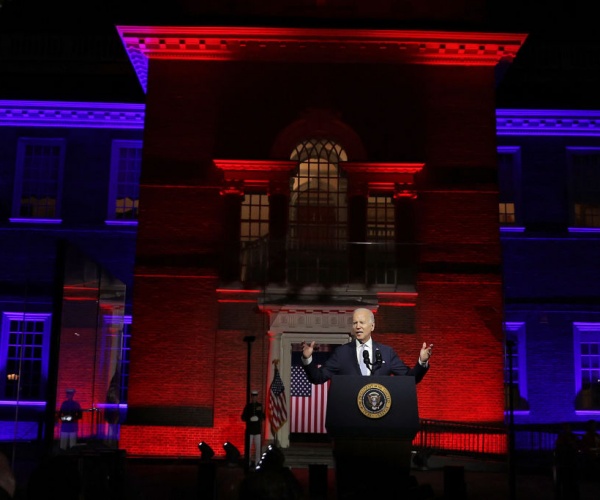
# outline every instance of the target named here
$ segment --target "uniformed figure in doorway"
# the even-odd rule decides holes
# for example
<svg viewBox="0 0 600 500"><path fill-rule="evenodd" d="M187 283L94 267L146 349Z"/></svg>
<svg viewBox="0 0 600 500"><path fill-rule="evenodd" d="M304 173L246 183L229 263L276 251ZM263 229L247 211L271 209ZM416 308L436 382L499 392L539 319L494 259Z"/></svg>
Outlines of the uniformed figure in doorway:
<svg viewBox="0 0 600 500"><path fill-rule="evenodd" d="M65 451L73 447L77 443L78 427L78 422L82 417L82 410L80 404L74 400L75 389L66 389L66 398L61 405L59 413L59 418L61 423L60 434L60 449Z"/></svg>
<svg viewBox="0 0 600 500"><path fill-rule="evenodd" d="M247 445L248 447L247 453L250 461L250 467L254 467L259 463L261 456L261 439L263 423L265 415L262 403L258 402L258 390L251 390L251 401L246 405L242 414L241 418L246 424Z"/></svg>

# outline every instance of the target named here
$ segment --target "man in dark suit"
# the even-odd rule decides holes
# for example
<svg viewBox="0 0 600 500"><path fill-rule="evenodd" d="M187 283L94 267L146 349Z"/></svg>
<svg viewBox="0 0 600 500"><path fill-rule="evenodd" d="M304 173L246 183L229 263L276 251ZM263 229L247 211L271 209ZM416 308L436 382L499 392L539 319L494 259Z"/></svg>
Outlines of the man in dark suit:
<svg viewBox="0 0 600 500"><path fill-rule="evenodd" d="M373 496L373 491L396 492L398 498L403 497L405 491L408 497L411 488L410 473L410 463L411 455L410 442L406 443L401 439L364 437L357 433L357 436L336 438L333 449L336 465L336 486L339 500L358 500ZM371 336L375 326L374 315L370 309L360 308L353 311L352 328L352 341L337 347L320 368L313 360L314 341L302 343L302 363L310 383L321 384L338 375L393 376L413 376L418 383L427 373L433 346L424 342L420 351L418 361L413 368L408 367L390 346L374 342ZM360 477L356 476L360 462Z"/></svg>
<svg viewBox="0 0 600 500"><path fill-rule="evenodd" d="M334 375L361 375L386 376L393 375L398 376L409 375L414 376L417 383L424 377L428 370L433 346L424 342L416 365L412 369L404 363L390 346L374 342L371 335L375 326L374 316L371 310L364 308L354 310L352 325L352 336L354 341L338 346L324 364L319 368L312 362L312 358L315 342L302 342L302 362L309 381L314 384L321 384L327 381Z"/></svg>

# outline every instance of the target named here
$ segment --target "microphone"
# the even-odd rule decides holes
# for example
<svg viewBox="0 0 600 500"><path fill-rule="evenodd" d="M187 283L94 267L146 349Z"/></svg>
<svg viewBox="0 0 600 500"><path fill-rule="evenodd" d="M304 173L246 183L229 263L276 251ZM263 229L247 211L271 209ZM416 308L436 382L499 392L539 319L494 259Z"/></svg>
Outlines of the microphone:
<svg viewBox="0 0 600 500"><path fill-rule="evenodd" d="M377 366L381 366L383 361L382 362L382 357L381 353L379 349L376 349L375 354L375 363Z"/></svg>
<svg viewBox="0 0 600 500"><path fill-rule="evenodd" d="M370 360L369 354L368 350L365 349L363 352L363 360L366 366L368 367L371 365Z"/></svg>

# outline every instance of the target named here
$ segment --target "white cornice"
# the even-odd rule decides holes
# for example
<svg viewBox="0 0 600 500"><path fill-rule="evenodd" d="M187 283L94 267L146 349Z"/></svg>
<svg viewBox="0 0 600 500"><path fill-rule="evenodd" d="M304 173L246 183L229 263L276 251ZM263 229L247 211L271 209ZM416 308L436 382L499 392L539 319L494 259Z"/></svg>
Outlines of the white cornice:
<svg viewBox="0 0 600 500"><path fill-rule="evenodd" d="M145 104L45 101L0 100L0 126L48 127L96 128L131 129L142 130L144 126ZM600 136L600 110L546 110L524 109L496 109L496 129L499 136ZM233 160L215 160L220 168L227 170L249 170L272 169L289 170L288 162ZM348 167L361 171L361 163L345 163ZM422 165L414 163L413 167L419 169ZM395 171L403 164L394 164ZM381 164L379 169L388 164Z"/></svg>
<svg viewBox="0 0 600 500"><path fill-rule="evenodd" d="M144 126L145 105L140 104L78 102L5 100L0 100L0 126L49 127L92 128L133 129L142 130Z"/></svg>
<svg viewBox="0 0 600 500"><path fill-rule="evenodd" d="M600 136L600 111L574 110L536 110L514 109L497 109L496 114L496 127L498 136Z"/></svg>
<svg viewBox="0 0 600 500"><path fill-rule="evenodd" d="M424 31L277 28L209 27L128 26L116 26L119 34L144 90L147 84L148 58L163 59L220 61L287 61L304 62L421 64L475 66L493 66L502 60L513 60L528 35L522 34Z"/></svg>

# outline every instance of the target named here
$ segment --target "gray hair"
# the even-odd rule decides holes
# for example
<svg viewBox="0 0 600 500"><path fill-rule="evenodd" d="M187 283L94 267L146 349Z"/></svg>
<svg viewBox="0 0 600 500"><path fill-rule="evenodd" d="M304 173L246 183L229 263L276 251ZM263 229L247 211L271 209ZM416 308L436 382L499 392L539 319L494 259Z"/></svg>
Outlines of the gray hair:
<svg viewBox="0 0 600 500"><path fill-rule="evenodd" d="M367 308L358 308L354 310L353 314L359 312L363 312L367 313L369 318L370 322L374 324L375 323L375 319L374 314L372 310Z"/></svg>

